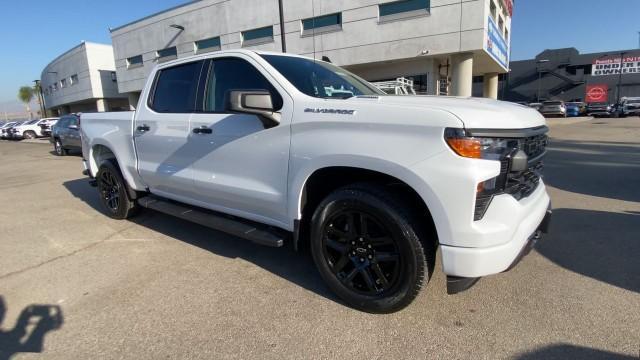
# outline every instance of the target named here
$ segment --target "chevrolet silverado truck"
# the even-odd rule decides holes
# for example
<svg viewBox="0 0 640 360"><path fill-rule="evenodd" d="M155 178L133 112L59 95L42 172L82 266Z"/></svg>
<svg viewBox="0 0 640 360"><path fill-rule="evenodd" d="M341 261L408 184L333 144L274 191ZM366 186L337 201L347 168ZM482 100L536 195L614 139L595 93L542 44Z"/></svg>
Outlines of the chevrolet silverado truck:
<svg viewBox="0 0 640 360"><path fill-rule="evenodd" d="M511 269L546 231L550 217L550 200L540 175L547 141L545 120L537 111L517 104L477 98L387 95L366 81L330 63L287 54L230 50L187 57L157 65L150 75L135 111L80 115L84 173L92 178L108 217L125 220L141 208L152 209L268 246L279 247L288 242L296 249L308 249L323 280L348 305L369 312L386 314L409 305L432 275L438 247L449 294L470 288L479 278Z"/></svg>

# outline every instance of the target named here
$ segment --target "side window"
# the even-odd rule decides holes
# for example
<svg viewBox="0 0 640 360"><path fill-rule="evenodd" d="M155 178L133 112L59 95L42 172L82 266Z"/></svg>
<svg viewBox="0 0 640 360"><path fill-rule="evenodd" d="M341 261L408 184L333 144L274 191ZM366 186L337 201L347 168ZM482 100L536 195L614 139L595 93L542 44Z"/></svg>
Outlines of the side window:
<svg viewBox="0 0 640 360"><path fill-rule="evenodd" d="M56 125L60 128L65 128L69 125L68 122L68 118L61 118Z"/></svg>
<svg viewBox="0 0 640 360"><path fill-rule="evenodd" d="M197 93L197 88L202 62L200 61L180 65L173 67L160 70L156 78L153 94L149 102L150 107L157 112L166 113L183 113L194 112Z"/></svg>
<svg viewBox="0 0 640 360"><path fill-rule="evenodd" d="M71 117L68 121L67 127L73 125L79 125L79 122L77 117Z"/></svg>
<svg viewBox="0 0 640 360"><path fill-rule="evenodd" d="M229 102L229 93L233 90L268 90L271 94L274 108L279 111L282 107L283 102L280 95L266 78L256 69L251 64L244 60L236 58L221 58L223 59L213 60L212 66L207 84L205 99L205 111L212 112L225 112L227 103Z"/></svg>

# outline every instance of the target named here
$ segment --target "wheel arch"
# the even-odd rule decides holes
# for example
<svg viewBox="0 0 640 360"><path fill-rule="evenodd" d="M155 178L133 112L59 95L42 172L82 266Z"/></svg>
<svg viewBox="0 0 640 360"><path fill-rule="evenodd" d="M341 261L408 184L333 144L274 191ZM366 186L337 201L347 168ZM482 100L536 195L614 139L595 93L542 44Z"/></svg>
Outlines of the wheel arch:
<svg viewBox="0 0 640 360"><path fill-rule="evenodd" d="M392 187L396 191L404 195L414 209L424 214L433 233L436 243L440 232L445 230L439 228L431 205L439 209L439 202L434 198L430 200L431 196L423 191L419 191L416 184L419 180L411 175L403 174L399 171L390 171L389 164L381 164L381 166L370 166L364 167L342 164L340 165L330 165L319 167L307 172L302 181L293 182L292 194L291 198L295 203L291 204L292 216L294 220L294 248L298 249L302 239L308 239L308 230L310 218L318 204L331 192L346 185L365 182L378 184ZM392 163L392 167L397 169L398 165ZM407 173L411 172L406 168Z"/></svg>
<svg viewBox="0 0 640 360"><path fill-rule="evenodd" d="M111 147L103 143L96 143L91 146L89 156L89 165L91 174L97 174L100 166L104 161L111 160L115 161L115 166L119 169L125 181L127 192L132 200L140 197L141 192L137 191L131 186L130 177L123 165L119 160L115 152L111 150Z"/></svg>

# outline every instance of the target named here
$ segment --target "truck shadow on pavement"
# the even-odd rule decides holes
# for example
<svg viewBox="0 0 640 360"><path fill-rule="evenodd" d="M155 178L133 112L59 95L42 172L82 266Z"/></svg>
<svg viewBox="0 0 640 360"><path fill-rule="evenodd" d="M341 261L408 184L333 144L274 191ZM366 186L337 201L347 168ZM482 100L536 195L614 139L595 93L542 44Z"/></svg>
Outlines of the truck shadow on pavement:
<svg viewBox="0 0 640 360"><path fill-rule="evenodd" d="M304 249L296 253L287 241L282 248L274 248L258 245L246 240L168 215L143 208L142 213L128 220L139 225L218 255L230 258L241 258L297 285L333 301L342 304L340 300L331 293L325 285L315 267L309 252ZM70 193L90 206L98 212L103 213L96 189L90 186L87 179L70 180L63 184Z"/></svg>
<svg viewBox="0 0 640 360"><path fill-rule="evenodd" d="M637 358L633 356L615 353L613 352L585 347L560 343L562 344L555 344L543 347L514 357L514 359L521 360L531 360L544 359L551 360L556 359L561 360L570 359L593 360L632 360Z"/></svg>
<svg viewBox="0 0 640 360"><path fill-rule="evenodd" d="M640 257L640 241L638 241L640 232L640 213L632 212L619 213L599 211L560 208L554 210L550 228L550 234L536 245L536 251L561 267L577 273L621 288L640 293L640 267L637 262Z"/></svg>
<svg viewBox="0 0 640 360"><path fill-rule="evenodd" d="M44 338L47 333L53 330L59 329L62 325L64 320L60 307L56 305L44 305L36 304L30 305L22 310L14 327L10 330L4 330L7 326L2 324L5 319L7 308L4 298L0 296L0 332L0 360L8 359L18 353L41 353L44 348Z"/></svg>
<svg viewBox="0 0 640 360"><path fill-rule="evenodd" d="M636 144L625 142L617 143L613 142L561 140L552 137L545 160L544 179L546 183L559 189L576 193L619 200L640 202L640 192L637 187L640 182L640 143Z"/></svg>

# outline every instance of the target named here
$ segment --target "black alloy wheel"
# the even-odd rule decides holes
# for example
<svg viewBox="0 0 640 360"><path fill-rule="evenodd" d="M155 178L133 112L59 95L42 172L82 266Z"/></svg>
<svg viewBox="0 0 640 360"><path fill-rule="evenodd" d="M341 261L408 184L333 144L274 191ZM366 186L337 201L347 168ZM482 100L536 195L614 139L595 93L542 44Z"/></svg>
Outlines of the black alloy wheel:
<svg viewBox="0 0 640 360"><path fill-rule="evenodd" d="M324 281L341 299L354 308L373 313L388 313L397 311L409 305L416 297L424 283L428 282L435 247L427 246L426 253L423 243L430 244L433 240L424 235L424 221L409 203L404 202L401 195L384 186L364 183L351 185L337 190L330 194L316 207L311 221L310 248L315 263Z"/></svg>
<svg viewBox="0 0 640 360"><path fill-rule="evenodd" d="M98 180L98 185L101 197L103 203L107 209L115 213L117 212L120 204L120 185L111 171L102 171L100 176Z"/></svg>
<svg viewBox="0 0 640 360"><path fill-rule="evenodd" d="M361 210L348 210L336 213L326 222L323 231L323 254L330 267L333 274L344 286L355 292L367 295L380 295L396 286L401 275L401 259L398 247L387 227L373 215Z"/></svg>
<svg viewBox="0 0 640 360"><path fill-rule="evenodd" d="M138 209L137 203L129 197L127 186L118 167L117 163L112 159L104 161L100 166L96 175L97 185L100 201L106 210L107 215L115 219L125 219L130 217L136 213Z"/></svg>

